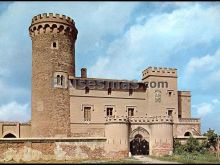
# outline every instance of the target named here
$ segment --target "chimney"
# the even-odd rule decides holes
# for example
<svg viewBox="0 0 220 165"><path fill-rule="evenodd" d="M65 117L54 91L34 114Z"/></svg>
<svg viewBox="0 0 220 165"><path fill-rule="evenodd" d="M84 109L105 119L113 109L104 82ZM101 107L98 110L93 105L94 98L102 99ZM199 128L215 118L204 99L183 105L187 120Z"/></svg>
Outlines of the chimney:
<svg viewBox="0 0 220 165"><path fill-rule="evenodd" d="M82 68L81 71L81 78L87 78L87 69L86 68Z"/></svg>

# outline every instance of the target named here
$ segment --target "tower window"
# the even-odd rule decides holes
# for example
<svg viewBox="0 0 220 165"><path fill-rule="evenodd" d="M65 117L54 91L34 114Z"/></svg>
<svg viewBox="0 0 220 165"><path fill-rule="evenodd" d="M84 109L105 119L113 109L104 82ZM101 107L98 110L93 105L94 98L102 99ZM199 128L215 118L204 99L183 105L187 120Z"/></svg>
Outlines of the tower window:
<svg viewBox="0 0 220 165"><path fill-rule="evenodd" d="M84 107L84 121L91 121L91 107Z"/></svg>
<svg viewBox="0 0 220 165"><path fill-rule="evenodd" d="M64 84L64 76L63 75L59 76L61 75L57 75L57 85L63 86Z"/></svg>
<svg viewBox="0 0 220 165"><path fill-rule="evenodd" d="M134 116L134 108L128 108L128 116Z"/></svg>
<svg viewBox="0 0 220 165"><path fill-rule="evenodd" d="M61 79L60 75L57 75L57 85L61 85Z"/></svg>
<svg viewBox="0 0 220 165"><path fill-rule="evenodd" d="M112 107L108 107L106 110L107 114L105 115L109 116L112 116L113 114L113 108Z"/></svg>
<svg viewBox="0 0 220 165"><path fill-rule="evenodd" d="M54 41L53 43L52 41L51 48L52 49L58 49L58 41Z"/></svg>
<svg viewBox="0 0 220 165"><path fill-rule="evenodd" d="M62 74L61 79L61 87L63 85L64 77Z"/></svg>
<svg viewBox="0 0 220 165"><path fill-rule="evenodd" d="M172 92L170 91L168 93L170 97L172 94Z"/></svg>
<svg viewBox="0 0 220 165"><path fill-rule="evenodd" d="M58 88L67 88L68 86L67 81L67 77L68 77L67 73L61 72L54 72L53 83L53 87Z"/></svg>
<svg viewBox="0 0 220 165"><path fill-rule="evenodd" d="M56 42L53 42L53 48L56 48L57 46Z"/></svg>

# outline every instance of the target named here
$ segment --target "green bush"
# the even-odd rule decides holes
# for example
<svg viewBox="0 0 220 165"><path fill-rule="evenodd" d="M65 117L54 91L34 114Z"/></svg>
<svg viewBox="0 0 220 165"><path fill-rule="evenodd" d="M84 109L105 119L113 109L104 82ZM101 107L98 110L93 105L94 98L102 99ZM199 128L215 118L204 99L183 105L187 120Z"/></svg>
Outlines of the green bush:
<svg viewBox="0 0 220 165"><path fill-rule="evenodd" d="M204 142L200 143L199 142L195 137L194 139L191 135L187 140L186 144L182 144L177 140L174 141L174 153L177 154L183 154L183 155L187 153L193 153L195 154L200 153L200 154L208 152L207 151L207 141L202 141Z"/></svg>
<svg viewBox="0 0 220 165"><path fill-rule="evenodd" d="M184 163L216 163L216 162L220 163L220 161L216 156L215 154L210 152L210 148L213 147L216 149L217 143L217 139L218 135L214 132L215 131L210 129L205 133L202 135L207 136L207 139L200 142L195 138L194 138L191 136L188 138L185 144L181 144L179 140L175 139L174 142L174 155L173 155L168 158L164 158L168 160L168 159Z"/></svg>

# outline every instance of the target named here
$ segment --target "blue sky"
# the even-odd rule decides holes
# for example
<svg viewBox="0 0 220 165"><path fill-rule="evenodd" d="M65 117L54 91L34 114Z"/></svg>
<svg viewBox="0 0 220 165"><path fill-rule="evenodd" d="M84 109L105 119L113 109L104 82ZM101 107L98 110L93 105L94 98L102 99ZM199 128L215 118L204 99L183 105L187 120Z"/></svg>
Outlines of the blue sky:
<svg viewBox="0 0 220 165"><path fill-rule="evenodd" d="M220 2L91 2L0 2L0 89L1 93L0 98L0 120L18 121L22 122L30 120L31 88L31 41L28 31L32 17L40 13L58 13L68 15L74 19L79 32L76 44L76 63L77 75L79 76L80 68L87 67L89 77L97 77L123 79L132 79L140 80L142 70L149 66L153 66L174 67L178 69L178 86L179 90L191 90L192 98L192 116L201 118L202 123L201 127L203 132L210 128L214 128L220 134L220 42Z"/></svg>

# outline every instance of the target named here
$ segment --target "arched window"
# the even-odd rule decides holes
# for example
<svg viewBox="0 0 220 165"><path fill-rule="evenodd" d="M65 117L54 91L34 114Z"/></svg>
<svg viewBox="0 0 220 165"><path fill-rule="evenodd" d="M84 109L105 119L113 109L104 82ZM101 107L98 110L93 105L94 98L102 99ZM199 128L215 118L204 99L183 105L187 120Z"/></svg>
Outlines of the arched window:
<svg viewBox="0 0 220 165"><path fill-rule="evenodd" d="M57 75L57 85L61 85L61 79L60 75Z"/></svg>
<svg viewBox="0 0 220 165"><path fill-rule="evenodd" d="M190 136L193 135L189 132L187 132L183 135L186 136Z"/></svg>
<svg viewBox="0 0 220 165"><path fill-rule="evenodd" d="M16 138L16 136L14 134L10 133L7 134L3 137L6 138Z"/></svg>
<svg viewBox="0 0 220 165"><path fill-rule="evenodd" d="M65 76L61 75L61 87L63 85L64 77Z"/></svg>

